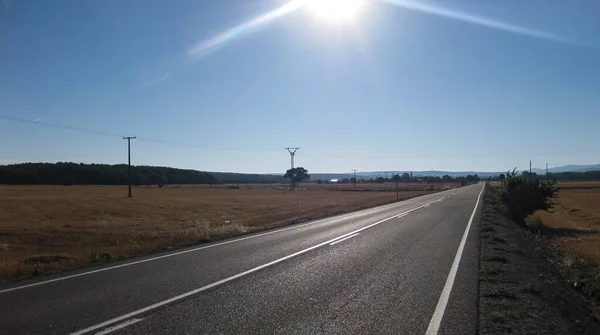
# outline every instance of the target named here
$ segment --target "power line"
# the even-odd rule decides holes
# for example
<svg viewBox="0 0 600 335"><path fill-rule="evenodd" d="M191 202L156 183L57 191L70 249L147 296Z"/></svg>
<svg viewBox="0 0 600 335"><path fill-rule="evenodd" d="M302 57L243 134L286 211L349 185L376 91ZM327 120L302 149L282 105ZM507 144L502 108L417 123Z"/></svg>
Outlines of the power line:
<svg viewBox="0 0 600 335"><path fill-rule="evenodd" d="M0 114L0 119L3 119L11 121L42 126L46 127L79 132L92 134L105 136L116 137L123 137L123 135L115 133L82 128L68 126L40 121L29 120Z"/></svg>
<svg viewBox="0 0 600 335"><path fill-rule="evenodd" d="M111 132L75 127L40 121L31 120L0 114L0 119L2 119L22 123L41 126L58 129L78 132L111 137L120 138L126 137L125 135ZM186 147L199 149L214 150L249 152L265 152L278 151L281 149L250 149L226 147L215 147L192 144L158 139L145 137L137 137L138 141L161 144L173 146Z"/></svg>
<svg viewBox="0 0 600 335"><path fill-rule="evenodd" d="M138 137L138 140L144 142L162 144L166 145L184 147L200 149L213 150L233 151L244 152L272 152L281 150L279 149L251 149L228 147L215 147L184 143L157 139L142 137Z"/></svg>
<svg viewBox="0 0 600 335"><path fill-rule="evenodd" d="M297 153L298 155L308 157L346 158L369 159L421 159L428 158L445 159L443 158L454 159L503 157L546 156L564 154L588 154L597 153L591 150L589 151L562 151L497 155L442 155L414 155L408 156L351 155ZM77 132L110 137L121 138L126 137L125 135L112 132L69 126L37 120L32 120L6 115L0 114L0 119L27 124ZM253 149L229 147L216 147L158 139L146 137L137 137L138 141L181 147L209 150L234 151L241 152L275 152L281 149ZM299 148L289 148L293 150Z"/></svg>

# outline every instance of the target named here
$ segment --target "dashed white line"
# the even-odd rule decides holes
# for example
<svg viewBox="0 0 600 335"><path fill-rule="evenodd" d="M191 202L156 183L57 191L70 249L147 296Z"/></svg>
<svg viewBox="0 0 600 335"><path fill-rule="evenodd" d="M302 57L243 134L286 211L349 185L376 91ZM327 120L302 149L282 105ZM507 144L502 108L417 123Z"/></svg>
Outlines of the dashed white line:
<svg viewBox="0 0 600 335"><path fill-rule="evenodd" d="M137 318L119 324L108 328L102 331L95 333L95 335L105 335L115 331L118 330L122 329L126 327L134 324L143 320L144 319L138 318Z"/></svg>
<svg viewBox="0 0 600 335"><path fill-rule="evenodd" d="M382 220L345 234L325 242L321 243L289 255L259 266L196 289L137 310L75 332L70 335L81 335L133 317L196 294L209 289L271 266L292 258L306 253L336 241L358 233L393 219L405 216L428 205L438 200L425 204L404 212Z"/></svg>
<svg viewBox="0 0 600 335"><path fill-rule="evenodd" d="M359 235L359 233L357 233L352 235L351 235L344 238L331 243L329 244L332 246L343 241L347 240L351 238Z"/></svg>
<svg viewBox="0 0 600 335"><path fill-rule="evenodd" d="M437 305L426 332L427 335L436 335L441 324L450 295L460 262L466 241L476 212L483 192L485 188L485 184L479 194L478 198L463 235L449 273L445 284Z"/></svg>

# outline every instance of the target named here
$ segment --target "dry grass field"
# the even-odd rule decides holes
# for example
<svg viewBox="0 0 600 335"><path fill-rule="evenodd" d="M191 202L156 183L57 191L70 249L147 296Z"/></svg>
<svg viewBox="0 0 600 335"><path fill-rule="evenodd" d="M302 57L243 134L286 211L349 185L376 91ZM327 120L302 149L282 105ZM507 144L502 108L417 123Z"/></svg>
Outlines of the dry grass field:
<svg viewBox="0 0 600 335"><path fill-rule="evenodd" d="M134 187L134 198L126 198L126 187L100 186L0 186L0 278L4 278L51 273L57 270L76 267L93 262L109 261L182 245L213 240L304 221L396 201L395 185L390 183L386 186L382 184L359 184L355 191L352 185L327 185L303 184L294 192L289 192L286 185L259 185L173 186L161 188ZM457 184L400 184L400 199L405 199L444 189L458 187Z"/></svg>
<svg viewBox="0 0 600 335"><path fill-rule="evenodd" d="M529 221L548 227L554 241L565 253L568 259L582 259L596 269L600 269L600 182L566 182L558 184L559 189L559 197L555 200L556 206L550 213L539 211L532 216Z"/></svg>

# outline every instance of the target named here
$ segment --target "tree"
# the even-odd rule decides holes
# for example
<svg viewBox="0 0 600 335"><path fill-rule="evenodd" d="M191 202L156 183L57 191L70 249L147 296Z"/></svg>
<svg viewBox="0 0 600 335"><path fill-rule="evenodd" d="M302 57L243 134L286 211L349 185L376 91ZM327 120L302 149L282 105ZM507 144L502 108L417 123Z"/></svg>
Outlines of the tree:
<svg viewBox="0 0 600 335"><path fill-rule="evenodd" d="M310 179L310 175L308 174L308 170L305 169L301 167L296 167L298 168L293 168L286 171L286 173L283 177L290 180L290 190L294 190L296 185L299 183L304 181Z"/></svg>
<svg viewBox="0 0 600 335"><path fill-rule="evenodd" d="M385 181L386 180L382 177L377 177L376 180L377 183L384 183Z"/></svg>
<svg viewBox="0 0 600 335"><path fill-rule="evenodd" d="M401 179L401 177L397 174L393 176L392 179L394 182L398 183Z"/></svg>
<svg viewBox="0 0 600 335"><path fill-rule="evenodd" d="M524 226L526 217L538 210L542 210L547 211L552 208L554 204L552 200L557 197L558 191L556 187L556 181L551 181L541 182L537 179L533 180L526 178L529 174L524 174L518 177L516 168L511 172L509 171L503 184L499 199L506 205L513 219L519 224Z"/></svg>
<svg viewBox="0 0 600 335"><path fill-rule="evenodd" d="M411 178L411 176L407 173L403 173L400 180L403 182L409 182Z"/></svg>

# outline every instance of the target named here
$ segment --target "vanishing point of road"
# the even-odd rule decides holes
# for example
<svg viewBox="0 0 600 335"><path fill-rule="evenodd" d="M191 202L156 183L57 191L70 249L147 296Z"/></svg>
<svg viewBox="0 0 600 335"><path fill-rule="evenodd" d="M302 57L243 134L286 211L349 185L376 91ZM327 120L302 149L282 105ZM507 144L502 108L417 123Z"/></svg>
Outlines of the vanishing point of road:
<svg viewBox="0 0 600 335"><path fill-rule="evenodd" d="M365 210L166 253L9 284L0 287L0 334L9 334L330 334L473 334L477 332L478 271L479 267L479 229L483 187L481 183Z"/></svg>

